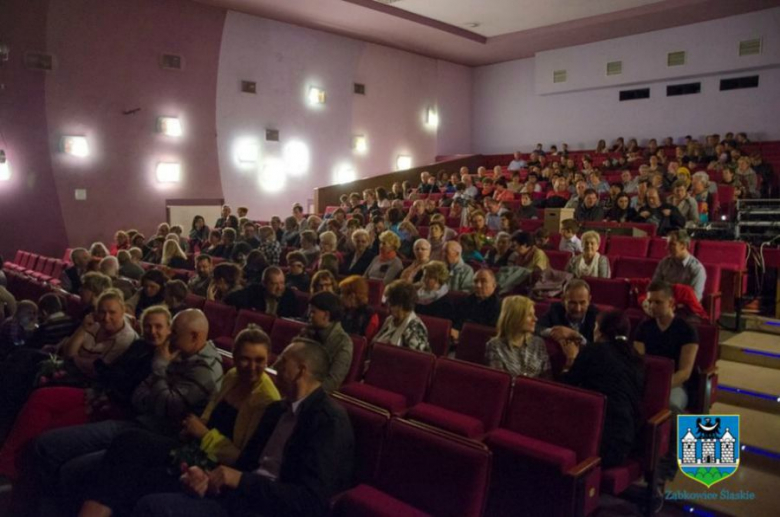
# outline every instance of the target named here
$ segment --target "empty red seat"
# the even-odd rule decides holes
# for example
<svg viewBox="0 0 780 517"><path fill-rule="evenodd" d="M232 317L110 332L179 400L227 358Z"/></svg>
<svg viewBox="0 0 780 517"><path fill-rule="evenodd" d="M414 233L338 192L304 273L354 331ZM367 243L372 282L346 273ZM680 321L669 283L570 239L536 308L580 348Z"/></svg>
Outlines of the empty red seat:
<svg viewBox="0 0 780 517"><path fill-rule="evenodd" d="M437 356L443 356L447 354L449 347L449 342L452 322L449 320L423 315L418 315L428 329L428 339L432 352Z"/></svg>
<svg viewBox="0 0 780 517"><path fill-rule="evenodd" d="M609 236L607 247L607 254L612 255L616 255L628 257L647 257L649 251L650 241L650 237Z"/></svg>
<svg viewBox="0 0 780 517"><path fill-rule="evenodd" d="M271 351L274 356L279 356L290 343L294 337L298 336L303 328L305 327L305 323L298 321L291 320L283 318L276 318L271 333Z"/></svg>
<svg viewBox="0 0 780 517"><path fill-rule="evenodd" d="M500 428L488 433L485 441L494 455L494 461L487 515L573 515L575 507L582 508L582 514L586 515L596 507L598 499L599 456L606 400L603 395L543 380L517 377L512 392L512 399L504 422Z"/></svg>
<svg viewBox="0 0 780 517"><path fill-rule="evenodd" d="M31 276L37 280L42 281L47 281L51 278L51 274L53 270L55 262L55 259L51 258L46 258L42 257L39 261L39 266L35 272L33 272Z"/></svg>
<svg viewBox="0 0 780 517"><path fill-rule="evenodd" d="M353 382L342 386L339 391L347 395L387 410L394 414L400 414L408 408L417 404L423 399L436 360L434 355L386 344L374 344L368 369L362 382Z"/></svg>
<svg viewBox="0 0 780 517"><path fill-rule="evenodd" d="M701 240L696 242L695 255L703 264L718 264L721 269L721 288L723 295L723 311L733 311L735 306L735 299L744 293L748 283L744 281L747 270L747 243L739 241L717 241Z"/></svg>
<svg viewBox="0 0 780 517"><path fill-rule="evenodd" d="M206 301L205 297L200 296L190 293L188 293L184 301L185 305L189 308L203 310Z"/></svg>
<svg viewBox="0 0 780 517"><path fill-rule="evenodd" d="M332 515L339 517L395 516L478 517L482 515L489 480L491 456L486 447L478 442L462 439L410 422L394 418L389 424L375 482L371 484L362 484L344 493L335 503Z"/></svg>
<svg viewBox="0 0 780 517"><path fill-rule="evenodd" d="M355 439L355 456L356 460L355 479L358 483L369 483L373 482L377 472L378 465L384 442L386 430L390 420L390 412L345 396L335 391L332 396L346 411L349 416Z"/></svg>
<svg viewBox="0 0 780 517"><path fill-rule="evenodd" d="M486 344L490 339L496 335L496 328L471 323L465 323L462 328L456 349L455 356L459 360L471 362L477 364L485 364L485 356Z"/></svg>
<svg viewBox="0 0 780 517"><path fill-rule="evenodd" d="M350 335L353 343L352 362L347 374L342 384L359 381L362 377L365 366L365 362L368 345L366 338L362 336Z"/></svg>
<svg viewBox="0 0 780 517"><path fill-rule="evenodd" d="M554 250L544 250L544 251L548 258L550 263L550 268L561 271L565 271L568 263L572 256L570 252L566 251Z"/></svg>
<svg viewBox="0 0 780 517"><path fill-rule="evenodd" d="M240 310L237 314L231 336L223 336L215 339L214 342L218 348L231 351L233 350L234 341L237 335L251 324L257 325L265 332L270 335L276 318L265 313L248 310Z"/></svg>
<svg viewBox="0 0 780 517"><path fill-rule="evenodd" d="M372 306L378 306L382 305L382 298L384 290L384 284L381 280L373 279L368 279L369 293L369 297L368 304Z"/></svg>
<svg viewBox="0 0 780 517"><path fill-rule="evenodd" d="M291 289L294 295L296 300L296 315L305 315L308 308L310 296L309 292L305 292L295 289Z"/></svg>
<svg viewBox="0 0 780 517"><path fill-rule="evenodd" d="M235 307L212 301L206 301L204 305L203 311L209 322L209 339L214 340L220 337L229 337L233 329L237 311Z"/></svg>
<svg viewBox="0 0 780 517"><path fill-rule="evenodd" d="M617 278L609 279L589 277L585 279L590 286L592 299L594 303L625 309L629 307L630 303L630 286L629 282L622 278Z"/></svg>
<svg viewBox="0 0 780 517"><path fill-rule="evenodd" d="M715 399L715 393L718 378L716 364L718 359L719 339L718 326L703 324L696 327L699 339L699 347L697 353L694 370L689 384L691 388L689 391L691 395L688 408L692 414L708 414L711 406Z"/></svg>
<svg viewBox="0 0 780 517"><path fill-rule="evenodd" d="M41 261L45 260L45 257L40 257L39 255L30 253L28 260L24 269L25 274L30 275L36 271L36 267L40 259Z"/></svg>
<svg viewBox="0 0 780 517"><path fill-rule="evenodd" d="M662 237L655 237L651 239L648 255L649 258L656 258L660 259L665 257L668 255L668 251L667 247L668 243L667 239Z"/></svg>
<svg viewBox="0 0 780 517"><path fill-rule="evenodd" d="M613 279L624 278L652 278L660 260L656 258L620 257L616 260L613 272Z"/></svg>
<svg viewBox="0 0 780 517"><path fill-rule="evenodd" d="M405 418L419 421L465 437L478 439L499 425L507 402L512 380L508 373L453 359L439 358L436 363L430 388L424 401L411 408Z"/></svg>

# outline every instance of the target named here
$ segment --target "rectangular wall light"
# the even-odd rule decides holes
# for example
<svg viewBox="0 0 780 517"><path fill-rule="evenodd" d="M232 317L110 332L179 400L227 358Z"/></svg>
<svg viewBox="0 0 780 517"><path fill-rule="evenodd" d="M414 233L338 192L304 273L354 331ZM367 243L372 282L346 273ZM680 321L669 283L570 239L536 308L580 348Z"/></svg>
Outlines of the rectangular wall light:
<svg viewBox="0 0 780 517"><path fill-rule="evenodd" d="M324 89L314 86L310 86L308 92L308 100L311 105L325 104L326 95Z"/></svg>
<svg viewBox="0 0 780 517"><path fill-rule="evenodd" d="M180 182L181 176L181 167L180 163L174 162L161 162L157 164L156 173L158 183L176 183Z"/></svg>
<svg viewBox="0 0 780 517"><path fill-rule="evenodd" d="M237 159L240 164L249 165L258 163L259 153L259 148L258 144L250 142L246 142L239 145L237 151Z"/></svg>
<svg viewBox="0 0 780 517"><path fill-rule="evenodd" d="M396 170L406 170L412 168L412 157L407 155L398 155L396 162Z"/></svg>
<svg viewBox="0 0 780 517"><path fill-rule="evenodd" d="M347 164L342 164L336 168L334 176L335 176L335 183L340 184L349 183L357 179L357 173L351 165Z"/></svg>
<svg viewBox="0 0 780 517"><path fill-rule="evenodd" d="M367 139L365 135L356 135L353 139L353 147L354 151L362 154L367 152Z"/></svg>
<svg viewBox="0 0 780 517"><path fill-rule="evenodd" d="M438 113L434 107L428 107L426 114L426 125L434 128L439 126L439 118Z"/></svg>
<svg viewBox="0 0 780 517"><path fill-rule="evenodd" d="M0 150L0 181L6 181L10 180L11 175L10 171L10 167L7 160L6 155L4 150Z"/></svg>
<svg viewBox="0 0 780 517"><path fill-rule="evenodd" d="M182 128L181 123L179 119L175 117L159 117L157 121L157 131L167 136L178 137L182 136Z"/></svg>
<svg viewBox="0 0 780 517"><path fill-rule="evenodd" d="M79 157L85 157L89 155L89 148L87 139L83 136L63 136L61 140L61 149L64 153Z"/></svg>

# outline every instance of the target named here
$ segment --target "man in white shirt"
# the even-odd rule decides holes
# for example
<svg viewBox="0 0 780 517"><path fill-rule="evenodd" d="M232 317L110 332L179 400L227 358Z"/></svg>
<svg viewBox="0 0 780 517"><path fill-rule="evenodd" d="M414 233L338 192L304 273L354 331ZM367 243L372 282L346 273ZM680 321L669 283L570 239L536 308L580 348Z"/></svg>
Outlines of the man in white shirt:
<svg viewBox="0 0 780 517"><path fill-rule="evenodd" d="M521 154L518 152L514 152L514 158L508 166L508 170L513 171L519 170L525 168L527 164L526 161L521 158Z"/></svg>

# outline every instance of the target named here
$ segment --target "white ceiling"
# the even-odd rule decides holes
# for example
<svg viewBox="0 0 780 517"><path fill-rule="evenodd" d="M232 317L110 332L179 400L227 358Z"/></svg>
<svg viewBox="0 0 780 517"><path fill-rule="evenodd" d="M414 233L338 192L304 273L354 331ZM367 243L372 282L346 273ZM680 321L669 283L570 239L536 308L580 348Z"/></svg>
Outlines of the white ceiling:
<svg viewBox="0 0 780 517"><path fill-rule="evenodd" d="M633 8L660 2L662 0L546 0L542 1L534 0L374 0L380 3L385 4L477 33L486 37L490 37L532 29ZM469 23L480 23L478 27L468 27Z"/></svg>

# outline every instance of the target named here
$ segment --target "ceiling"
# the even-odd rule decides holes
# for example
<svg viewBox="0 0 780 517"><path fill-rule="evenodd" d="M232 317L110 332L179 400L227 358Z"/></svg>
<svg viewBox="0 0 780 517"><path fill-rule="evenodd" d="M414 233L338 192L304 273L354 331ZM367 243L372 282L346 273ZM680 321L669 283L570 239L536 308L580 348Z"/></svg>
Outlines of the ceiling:
<svg viewBox="0 0 780 517"><path fill-rule="evenodd" d="M583 44L715 19L778 6L780 0L411 0L194 0L201 3L347 36L465 65L477 66L529 57L540 51ZM470 23L480 23L478 27L466 27Z"/></svg>

